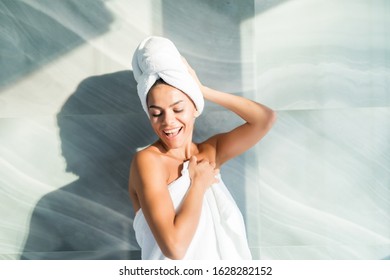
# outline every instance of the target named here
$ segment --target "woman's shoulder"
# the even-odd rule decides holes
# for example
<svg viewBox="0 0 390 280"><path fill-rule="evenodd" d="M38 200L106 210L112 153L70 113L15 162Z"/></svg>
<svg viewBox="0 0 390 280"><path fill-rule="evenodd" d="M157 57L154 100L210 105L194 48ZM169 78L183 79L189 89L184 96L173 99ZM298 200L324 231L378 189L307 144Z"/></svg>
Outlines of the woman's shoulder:
<svg viewBox="0 0 390 280"><path fill-rule="evenodd" d="M134 180L137 184L135 185L141 185L140 182L141 181L153 179L158 179L163 181L167 179L168 174L160 155L156 151L152 146L151 146L137 152L134 156L132 161L130 174L130 179ZM149 175L153 174L153 176Z"/></svg>
<svg viewBox="0 0 390 280"><path fill-rule="evenodd" d="M150 145L150 146L138 151L135 155L132 162L138 165L155 165L161 162L161 156L157 149L154 145Z"/></svg>

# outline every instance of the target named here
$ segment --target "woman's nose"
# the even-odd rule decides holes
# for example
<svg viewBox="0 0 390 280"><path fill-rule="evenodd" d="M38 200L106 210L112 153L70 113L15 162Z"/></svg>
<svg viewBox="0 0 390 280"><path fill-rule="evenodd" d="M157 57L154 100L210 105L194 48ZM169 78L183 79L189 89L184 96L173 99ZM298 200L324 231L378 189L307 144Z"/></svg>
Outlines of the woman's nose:
<svg viewBox="0 0 390 280"><path fill-rule="evenodd" d="M170 111L166 111L163 117L163 124L167 125L173 122L174 120L174 113Z"/></svg>

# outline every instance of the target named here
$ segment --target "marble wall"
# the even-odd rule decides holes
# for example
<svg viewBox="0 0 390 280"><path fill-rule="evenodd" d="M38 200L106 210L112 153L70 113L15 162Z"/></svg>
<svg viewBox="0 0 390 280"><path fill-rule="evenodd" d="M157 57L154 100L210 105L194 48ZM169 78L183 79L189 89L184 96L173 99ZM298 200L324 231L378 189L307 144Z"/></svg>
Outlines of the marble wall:
<svg viewBox="0 0 390 280"><path fill-rule="evenodd" d="M63 1L25 0L27 1L1 1L0 73L0 259L138 259L139 253L132 228L133 211L127 193L128 167L135 152L155 139L136 95L136 86L131 69L131 55L138 43L147 35L162 35L172 39L197 72L202 81L209 86L257 100L278 111L278 120L272 131L253 149L228 163L221 173L244 215L251 249L256 259L384 259L390 256L390 120L389 98L390 40L388 34L390 4L383 0L233 0L109 0ZM240 123L239 118L208 102L204 113L198 120L194 138L201 140L217 132L227 130Z"/></svg>
<svg viewBox="0 0 390 280"><path fill-rule="evenodd" d="M256 150L259 159L258 220L259 234L252 237L252 243L261 258L268 259L385 259L390 257L390 94L390 38L388 28L390 24L390 2L383 0L368 1L362 0L318 0L266 1L256 0L256 91L259 99L278 111L278 121L272 132Z"/></svg>

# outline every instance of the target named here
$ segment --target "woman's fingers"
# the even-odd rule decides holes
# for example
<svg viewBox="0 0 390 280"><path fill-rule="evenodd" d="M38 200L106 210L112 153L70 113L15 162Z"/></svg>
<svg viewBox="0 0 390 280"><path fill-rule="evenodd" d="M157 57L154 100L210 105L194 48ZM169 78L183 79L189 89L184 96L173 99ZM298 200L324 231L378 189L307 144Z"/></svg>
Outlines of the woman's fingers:
<svg viewBox="0 0 390 280"><path fill-rule="evenodd" d="M195 156L191 156L189 163L191 165L193 165L197 163L197 157Z"/></svg>
<svg viewBox="0 0 390 280"><path fill-rule="evenodd" d="M218 175L220 170L216 167L215 169L216 165L214 162L210 162L206 159L201 159L199 162L195 156L192 156L190 159L189 166L189 170L191 179L198 181L203 183L201 183L204 187L208 187L215 183L219 183Z"/></svg>

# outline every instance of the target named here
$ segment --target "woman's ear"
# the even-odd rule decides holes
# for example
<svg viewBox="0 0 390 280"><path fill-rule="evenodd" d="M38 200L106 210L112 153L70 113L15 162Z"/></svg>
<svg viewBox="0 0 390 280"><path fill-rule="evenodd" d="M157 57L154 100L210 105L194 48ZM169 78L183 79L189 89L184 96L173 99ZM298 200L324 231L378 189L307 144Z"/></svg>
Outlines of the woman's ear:
<svg viewBox="0 0 390 280"><path fill-rule="evenodd" d="M200 115L198 111L196 110L194 113L194 118L200 117L198 116Z"/></svg>

